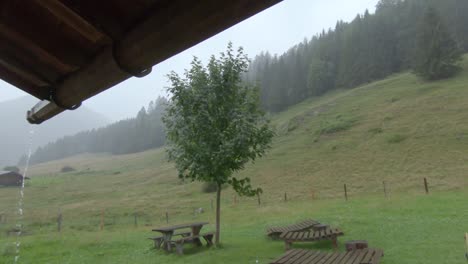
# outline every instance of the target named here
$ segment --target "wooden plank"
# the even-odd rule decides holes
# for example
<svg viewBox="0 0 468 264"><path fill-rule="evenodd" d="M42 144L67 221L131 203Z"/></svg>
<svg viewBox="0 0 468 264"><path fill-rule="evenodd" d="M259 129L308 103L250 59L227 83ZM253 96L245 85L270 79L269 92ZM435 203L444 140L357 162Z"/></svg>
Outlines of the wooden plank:
<svg viewBox="0 0 468 264"><path fill-rule="evenodd" d="M376 251L372 249L368 249L366 250L366 254L361 260L361 262L366 264L369 263L370 263L374 256L375 252Z"/></svg>
<svg viewBox="0 0 468 264"><path fill-rule="evenodd" d="M44 87L51 85L40 76L37 73L27 70L27 68L17 61L11 61L14 59L9 59L9 61L3 60L5 59L0 58L0 65L6 68L17 75L20 76L26 81L35 85L35 86Z"/></svg>
<svg viewBox="0 0 468 264"><path fill-rule="evenodd" d="M288 257L290 253L291 254L293 251L294 250L290 250L288 251L284 254L275 259L271 262L269 263L272 264L277 264L282 263L282 261Z"/></svg>
<svg viewBox="0 0 468 264"><path fill-rule="evenodd" d="M316 263L319 264L332 264L339 258L342 253L336 252L334 253L333 253L329 259L323 262Z"/></svg>
<svg viewBox="0 0 468 264"><path fill-rule="evenodd" d="M6 68L5 68L0 65L0 77L5 81L32 95L39 99L43 99L48 98L49 94L49 90L45 87L40 87L28 82L21 76L20 76Z"/></svg>
<svg viewBox="0 0 468 264"><path fill-rule="evenodd" d="M350 255L349 255L347 259L345 259L345 262L342 261L343 264L352 264L357 257L359 256L360 252L360 250L355 250L357 251L352 251Z"/></svg>
<svg viewBox="0 0 468 264"><path fill-rule="evenodd" d="M349 257L350 254L351 256L352 252L343 252L345 253L341 253L337 258L333 264L340 264Z"/></svg>
<svg viewBox="0 0 468 264"><path fill-rule="evenodd" d="M384 255L383 250L379 249L378 249L376 250L375 250L373 259L372 260L370 263L373 264L379 264L380 262L380 260L383 256Z"/></svg>
<svg viewBox="0 0 468 264"><path fill-rule="evenodd" d="M59 59L37 45L33 42L14 31L12 29L1 23L0 24L0 37L4 38L11 41L17 45L17 49L21 49L43 62L48 65L50 65L55 69L62 74L67 74L77 69L78 68L64 63Z"/></svg>
<svg viewBox="0 0 468 264"><path fill-rule="evenodd" d="M308 257L304 259L302 263L306 264L310 263L314 263L314 260L318 258L319 258L322 253L321 251L310 251L313 253L308 256Z"/></svg>
<svg viewBox="0 0 468 264"><path fill-rule="evenodd" d="M307 263L311 263L309 262L320 254L320 252L318 251L310 251L309 250L310 254L304 255L302 258L298 259L298 263L302 263L306 264Z"/></svg>
<svg viewBox="0 0 468 264"><path fill-rule="evenodd" d="M327 258L328 254L329 256L328 252L320 252L316 257L309 261L309 263L314 264L325 258Z"/></svg>
<svg viewBox="0 0 468 264"><path fill-rule="evenodd" d="M304 254L308 252L305 250L295 250L296 251L292 253L288 256L290 257L286 259L281 263L287 264L290 264L295 260L299 258Z"/></svg>
<svg viewBox="0 0 468 264"><path fill-rule="evenodd" d="M37 4L46 9L52 14L61 20L61 21L84 37L91 42L96 43L102 42L111 43L111 39L99 31L92 25L87 21L70 9L64 4L57 0L34 0Z"/></svg>
<svg viewBox="0 0 468 264"><path fill-rule="evenodd" d="M102 47L99 45L94 45L74 30L51 14L48 10L42 7L35 1L8 1L1 6L2 10L0 17L1 23L5 25L11 30L19 34L28 41L17 44L24 46L33 44L39 47L58 59L63 63L75 67L80 67L89 62Z"/></svg>
<svg viewBox="0 0 468 264"><path fill-rule="evenodd" d="M206 225L209 223L207 222L197 222L193 223L188 223L176 225L163 227L159 228L152 229L152 231L164 232L176 230L178 229L189 228L196 226L201 226Z"/></svg>
<svg viewBox="0 0 468 264"><path fill-rule="evenodd" d="M361 264L362 259L367 255L368 251L367 249L362 249L364 250L359 250L360 252L359 254L354 261L354 262L351 263L353 264Z"/></svg>
<svg viewBox="0 0 468 264"><path fill-rule="evenodd" d="M327 254L320 259L314 262L316 263L313 264L321 264L327 261L331 258L332 258L334 254L327 253Z"/></svg>

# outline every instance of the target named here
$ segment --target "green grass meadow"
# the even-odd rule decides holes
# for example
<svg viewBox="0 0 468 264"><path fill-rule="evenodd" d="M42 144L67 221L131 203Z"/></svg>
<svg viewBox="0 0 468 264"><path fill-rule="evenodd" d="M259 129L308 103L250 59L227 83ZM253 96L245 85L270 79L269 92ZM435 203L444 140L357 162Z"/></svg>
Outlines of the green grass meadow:
<svg viewBox="0 0 468 264"><path fill-rule="evenodd" d="M127 155L89 154L36 165L31 168L24 196L24 217L20 220L16 212L19 199L19 188L0 188L0 263L14 263L16 237L6 234L19 223L23 223L24 233L19 239L21 246L19 263L257 263L267 263L284 252L283 242L266 239L265 228L272 225L289 224L309 217L342 228L346 235L340 238L340 250L344 250L343 243L348 240L366 239L371 246L384 249L383 264L404 264L408 263L441 264L466 263L463 235L468 228L468 59L464 58L464 70L455 78L426 84L410 73L402 73L355 89L339 91L308 100L272 117L277 136L267 156L250 165L237 176L249 176L254 186L262 187L261 205L253 198L236 197L231 189L224 190L222 201L222 246L218 248L186 248L184 257L152 250L151 229L166 224L165 215L168 211L170 224L204 220L211 223L205 230L214 229L214 213L210 206L215 194L202 194L200 183L180 182L172 164L168 163L163 149ZM293 245L310 249L331 250L331 243L325 242ZM56 221L59 211L63 217L62 232L58 233ZM60 169L67 164L77 170L60 174ZM430 194L426 196L423 185L424 177L429 181ZM349 201L344 201L343 184L348 188ZM104 213L104 229L100 231L101 213ZM194 215L194 209L201 207L206 212ZM387 185L388 197L384 198L383 181ZM286 192L289 201L283 201Z"/></svg>

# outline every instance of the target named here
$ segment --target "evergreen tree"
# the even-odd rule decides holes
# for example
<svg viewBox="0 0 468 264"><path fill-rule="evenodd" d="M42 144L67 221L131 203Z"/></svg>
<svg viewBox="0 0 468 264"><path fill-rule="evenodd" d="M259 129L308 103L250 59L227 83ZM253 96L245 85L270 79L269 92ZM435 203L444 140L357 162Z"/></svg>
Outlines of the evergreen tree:
<svg viewBox="0 0 468 264"><path fill-rule="evenodd" d="M456 42L449 33L445 25L437 13L433 8L429 8L424 15L423 19L419 27L419 32L417 42L417 49L418 47L414 68L415 73L427 80L435 80L450 77L458 70L457 62L461 59L461 53Z"/></svg>

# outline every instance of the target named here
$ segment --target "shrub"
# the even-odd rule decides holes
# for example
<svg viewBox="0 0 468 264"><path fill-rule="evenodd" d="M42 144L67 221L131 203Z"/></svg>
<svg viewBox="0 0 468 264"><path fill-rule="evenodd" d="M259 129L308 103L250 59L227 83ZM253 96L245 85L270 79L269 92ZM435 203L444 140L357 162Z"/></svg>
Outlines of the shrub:
<svg viewBox="0 0 468 264"><path fill-rule="evenodd" d="M381 128L371 128L373 129L369 129L368 132L372 134L379 134L383 133L383 129Z"/></svg>
<svg viewBox="0 0 468 264"><path fill-rule="evenodd" d="M73 167L69 166L64 166L63 168L62 166L61 172L63 173L75 171L75 169Z"/></svg>
<svg viewBox="0 0 468 264"><path fill-rule="evenodd" d="M405 140L406 140L407 136L399 134L392 134L394 135L390 135L387 139L387 142L393 144L399 143Z"/></svg>
<svg viewBox="0 0 468 264"><path fill-rule="evenodd" d="M337 116L337 118L331 121L327 121L322 123L320 128L318 132L321 135L327 134L331 134L347 130L351 128L355 123L356 119L342 118L341 116Z"/></svg>
<svg viewBox="0 0 468 264"><path fill-rule="evenodd" d="M7 166L2 170L7 171L9 171L19 173L20 170L19 169L17 166Z"/></svg>

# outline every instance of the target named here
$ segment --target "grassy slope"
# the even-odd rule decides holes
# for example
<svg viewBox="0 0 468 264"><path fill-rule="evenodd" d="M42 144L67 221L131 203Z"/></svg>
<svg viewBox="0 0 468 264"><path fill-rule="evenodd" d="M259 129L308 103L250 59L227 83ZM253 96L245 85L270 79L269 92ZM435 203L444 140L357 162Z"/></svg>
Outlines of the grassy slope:
<svg viewBox="0 0 468 264"><path fill-rule="evenodd" d="M120 156L97 155L76 157L34 166L31 171L32 179L26 188L24 228L33 235L23 237L22 259L24 263L216 263L210 261L233 263L253 263L257 255L262 263L282 252L282 244L263 240L263 231L266 225L312 216L340 226L348 233L345 239L364 238L387 251L384 263L397 263L400 256L410 259L404 263L457 263L462 252L462 232L468 230L467 179L465 173L467 168L468 124L468 60L465 60L465 70L457 78L433 83L423 83L411 74L402 74L352 90L336 92L304 102L274 117L273 122L278 132L273 148L267 157L248 167L242 174L250 177L264 189L263 206L257 207L254 199L242 198L237 206L232 205L232 191L227 190L224 195L224 234L225 250L212 250L179 258L151 251L149 242L142 238L150 235L149 226L164 224L164 212L170 211L171 223L195 219L214 220L210 207L211 195L199 193L200 183L180 184L171 164L166 163L163 150ZM14 226L14 213L19 191L13 188L1 188L0 193L0 212L8 216L6 224L0 224L0 230ZM12 261L12 238L6 238L3 231L0 235L0 263ZM53 223L59 209L64 214L64 233L60 235L53 233L55 227ZM422 177L427 177L435 194L428 197L418 195L422 190ZM342 196L342 183L347 183L352 201L348 204L334 198ZM100 212L103 208L106 213L106 232L97 232ZM390 200L380 199L383 179L387 182L391 193ZM63 165L72 165L78 171L66 174L57 173ZM192 210L198 207L204 207L208 212L200 216L193 216ZM133 228L133 215L136 211L140 227ZM292 202L280 203L285 190ZM311 192L318 198L331 198L310 203Z"/></svg>

